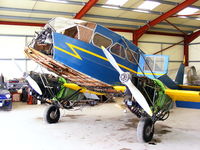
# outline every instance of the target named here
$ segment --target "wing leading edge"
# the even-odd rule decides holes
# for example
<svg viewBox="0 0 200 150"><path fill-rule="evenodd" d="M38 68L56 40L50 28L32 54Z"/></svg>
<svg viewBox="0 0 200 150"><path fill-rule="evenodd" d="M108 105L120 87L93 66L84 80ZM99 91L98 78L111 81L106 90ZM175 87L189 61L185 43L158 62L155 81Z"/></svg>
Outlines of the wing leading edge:
<svg viewBox="0 0 200 150"><path fill-rule="evenodd" d="M165 91L165 95L166 94L171 97L174 101L185 101L196 102L200 102L200 92L198 91L192 91L184 90L180 90L166 89Z"/></svg>

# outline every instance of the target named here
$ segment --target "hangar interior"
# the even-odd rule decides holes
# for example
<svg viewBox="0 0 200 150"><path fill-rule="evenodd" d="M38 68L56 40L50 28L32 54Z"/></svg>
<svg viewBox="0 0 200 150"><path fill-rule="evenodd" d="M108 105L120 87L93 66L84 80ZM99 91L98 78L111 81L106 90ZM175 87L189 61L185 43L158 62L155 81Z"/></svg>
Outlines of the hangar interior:
<svg viewBox="0 0 200 150"><path fill-rule="evenodd" d="M32 40L38 31L51 19L57 17L63 17L73 19L81 19L87 21L96 23L106 27L124 37L138 46L141 50L147 54L165 55L169 56L168 74L174 81L180 64L184 63L187 66L194 66L198 75L200 76L200 29L200 1L196 0L17 0L0 0L0 42L1 46L0 51L0 73L4 75L5 81L12 81L23 77L24 72L28 73L32 71L43 73L50 73L46 68L42 67L24 55L24 50ZM102 110L108 111L108 117L105 117L104 126L117 124L114 133L109 126L106 130L99 122L102 122L103 116L99 105L87 110L84 114L87 118L80 119L80 112L76 112L74 116L71 113L61 121L60 130L64 130L67 134L66 128L70 126L65 127L64 121L67 123L70 118L70 125L75 126L72 130L78 130L80 133L78 123L83 123L83 127L88 130L91 129L90 133L84 133L87 131L82 131L81 138L71 138L73 131L64 137L60 131L57 139L63 139L49 147L37 140L42 146L33 146L33 148L42 149L59 147L59 149L64 149L61 144L65 145L66 140L71 140L73 143L67 142L71 149L80 149L75 141L79 140L84 149L114 149L126 150L137 149L169 149L169 145L177 149L188 149L190 145L194 142L193 149L195 150L200 148L198 141L200 137L196 135L194 141L190 140L193 134L200 133L200 129L197 125L200 121L197 118L199 114L200 104L198 104L198 109L177 108L173 111L172 116L167 123L171 124L169 128L165 126L165 122L158 125L161 131L168 132L168 129L176 128L169 133L161 136L158 130L151 144L138 144L136 138L128 137L124 138L118 137L116 132L120 132L124 131L122 135L130 134L128 127L122 127L124 123L119 123L118 117L122 117L122 122L132 119L131 112L122 113L122 109L115 109L112 104L107 104ZM14 114L23 115L20 111L21 108L27 114L29 110L33 113L35 108L38 112L30 117L26 114L24 118L18 121L26 122L26 118L31 123L33 118L39 120L36 124L44 130L46 125L49 132L57 132L59 127L53 126L51 127L46 124L42 124L41 117L41 109L43 110L45 106L27 106L17 102L13 106L10 116L15 118ZM100 142L93 145L91 143L96 141L92 140L94 137L90 135L95 128L84 124L85 120L92 124L97 124L97 128L104 128L99 130L108 134L101 134L97 137ZM183 135L189 142L182 141L177 144L173 141L169 140L171 136L175 136L174 140L180 140ZM0 126L5 127L10 123L14 123L18 119L7 121ZM0 114L5 121L10 115L1 111ZM115 144L113 144L101 139L105 137ZM114 110L109 115L109 106ZM17 125L16 128L23 132L23 129ZM193 121L188 114L189 113L194 116ZM185 134L182 130L188 130L189 134ZM39 137L31 131L30 134L34 134L34 138ZM185 148L181 146L181 142L186 144ZM196 103L200 103L200 99L197 97ZM183 121L183 127L179 127L181 121ZM186 124L188 117L191 124ZM25 147L16 144L20 148L25 149ZM11 131L18 133L13 127ZM22 71L16 66L16 62L20 67ZM56 133L51 136L56 139ZM172 123L177 119L178 124ZM183 80L186 85L188 81ZM90 111L95 114L91 116ZM137 132L133 131L132 136ZM78 136L78 132L73 135ZM163 142L159 142L160 137ZM28 123L22 124L23 127ZM176 136L176 133L182 136ZM47 139L53 142L53 139ZM5 147L7 142L3 143ZM3 133L8 134L5 130ZM131 126L131 130L135 130ZM133 143L129 142L133 139ZM95 107L98 107L96 112ZM139 120L135 119L136 123ZM72 121L77 121L76 124ZM43 133L48 135L48 133L44 132ZM2 141L5 138L1 137ZM27 129L34 128L34 126ZM32 129L39 131L39 129ZM16 134L14 137L17 138Z"/></svg>

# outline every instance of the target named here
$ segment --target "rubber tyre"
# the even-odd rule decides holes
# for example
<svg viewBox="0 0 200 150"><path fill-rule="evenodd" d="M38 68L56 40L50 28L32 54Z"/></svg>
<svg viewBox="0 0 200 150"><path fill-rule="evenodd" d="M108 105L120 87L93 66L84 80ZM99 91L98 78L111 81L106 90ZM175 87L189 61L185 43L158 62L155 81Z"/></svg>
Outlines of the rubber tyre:
<svg viewBox="0 0 200 150"><path fill-rule="evenodd" d="M59 121L60 117L60 112L59 108L53 105L51 105L47 107L44 114L44 120L48 123L52 124L53 123L57 123Z"/></svg>
<svg viewBox="0 0 200 150"><path fill-rule="evenodd" d="M140 120L137 127L137 137L138 141L143 143L151 141L153 137L154 133L154 125L151 119L149 118L144 118Z"/></svg>
<svg viewBox="0 0 200 150"><path fill-rule="evenodd" d="M8 103L7 101L7 106L5 106L4 110L7 111L11 111L12 109L12 102L10 100Z"/></svg>

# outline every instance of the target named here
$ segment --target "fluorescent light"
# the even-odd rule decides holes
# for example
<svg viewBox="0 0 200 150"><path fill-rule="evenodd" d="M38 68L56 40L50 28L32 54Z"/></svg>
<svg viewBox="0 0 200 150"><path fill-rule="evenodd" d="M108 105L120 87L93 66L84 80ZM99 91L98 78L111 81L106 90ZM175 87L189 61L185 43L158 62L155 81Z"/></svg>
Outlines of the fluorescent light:
<svg viewBox="0 0 200 150"><path fill-rule="evenodd" d="M177 13L179 15L187 15L192 14L198 11L199 11L199 9L190 7L188 7L184 9Z"/></svg>
<svg viewBox="0 0 200 150"><path fill-rule="evenodd" d="M120 7L116 6L103 5L102 7L107 8L116 9L120 9Z"/></svg>
<svg viewBox="0 0 200 150"><path fill-rule="evenodd" d="M128 0L109 0L104 4L112 5L121 6L125 4Z"/></svg>
<svg viewBox="0 0 200 150"><path fill-rule="evenodd" d="M180 18L184 18L184 19L188 17L184 16L177 16Z"/></svg>
<svg viewBox="0 0 200 150"><path fill-rule="evenodd" d="M158 6L159 4L160 6L160 3L155 1L145 1L140 5L137 7L140 9L144 9L151 10Z"/></svg>
<svg viewBox="0 0 200 150"><path fill-rule="evenodd" d="M48 2L63 3L69 3L65 0L42 0Z"/></svg>

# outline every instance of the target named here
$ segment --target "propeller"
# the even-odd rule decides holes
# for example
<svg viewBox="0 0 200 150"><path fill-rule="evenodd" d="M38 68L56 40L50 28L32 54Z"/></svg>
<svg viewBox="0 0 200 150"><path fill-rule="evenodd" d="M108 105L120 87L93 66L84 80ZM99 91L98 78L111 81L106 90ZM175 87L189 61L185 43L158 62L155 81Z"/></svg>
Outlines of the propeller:
<svg viewBox="0 0 200 150"><path fill-rule="evenodd" d="M108 51L105 47L101 46L102 49L105 55L113 67L118 71L120 75L119 78L122 83L122 84L126 85L129 89L132 95L132 100L134 96L134 98L141 107L151 116L153 115L151 110L146 100L142 94L134 85L131 81L131 74L128 72L126 72L122 71L122 70L117 64L117 63L113 57Z"/></svg>
<svg viewBox="0 0 200 150"><path fill-rule="evenodd" d="M31 75L25 74L24 77L28 82L29 84L32 88L34 90L40 95L42 95L42 92L39 86L30 76ZM15 64L19 70L23 73L23 71L19 65L18 65L14 59L12 59Z"/></svg>

